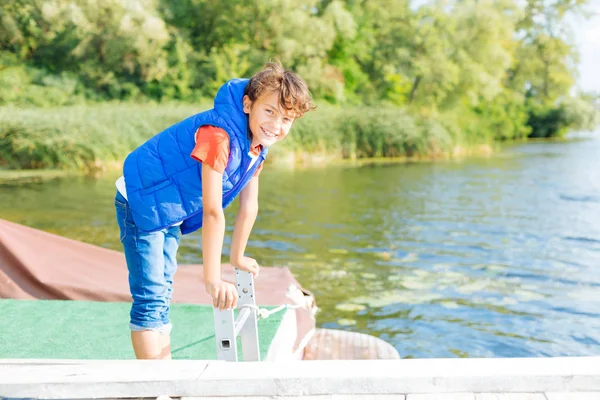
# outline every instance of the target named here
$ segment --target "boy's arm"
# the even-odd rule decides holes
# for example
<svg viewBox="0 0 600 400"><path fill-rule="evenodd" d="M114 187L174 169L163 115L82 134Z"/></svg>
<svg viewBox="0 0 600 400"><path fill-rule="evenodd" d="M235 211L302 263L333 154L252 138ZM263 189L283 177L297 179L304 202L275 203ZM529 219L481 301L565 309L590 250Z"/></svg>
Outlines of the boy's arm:
<svg viewBox="0 0 600 400"><path fill-rule="evenodd" d="M242 270L250 272L257 277L259 267L255 259L244 256L249 236L258 213L258 204L259 182L258 176L254 176L246 186L240 193L240 205L235 222L230 255L230 262L233 266Z"/></svg>
<svg viewBox="0 0 600 400"><path fill-rule="evenodd" d="M222 206L222 173L215 170L206 164L202 164L202 191L203 213L202 242L204 275L207 291L213 298L213 305L222 309L236 306L238 297L236 287L230 283L222 281L221 276L221 258L224 234L225 232L225 218Z"/></svg>

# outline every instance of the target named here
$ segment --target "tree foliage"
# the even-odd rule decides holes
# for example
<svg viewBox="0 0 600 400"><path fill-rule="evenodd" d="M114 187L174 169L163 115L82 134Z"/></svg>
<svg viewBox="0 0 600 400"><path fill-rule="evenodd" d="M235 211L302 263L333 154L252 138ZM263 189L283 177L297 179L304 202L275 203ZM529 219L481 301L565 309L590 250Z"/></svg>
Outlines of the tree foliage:
<svg viewBox="0 0 600 400"><path fill-rule="evenodd" d="M432 0L417 7L408 0L182 0L174 2L165 0L0 0L0 104L60 105L85 101L157 99L191 101L211 97L225 80L238 76L249 76L270 59L278 59L304 76L316 98L342 106L381 105L403 108L402 112L456 122L456 130L467 129L497 139L559 135L568 128L588 129L597 123L592 94L574 91L578 55L564 18L573 13L585 13L587 0Z"/></svg>

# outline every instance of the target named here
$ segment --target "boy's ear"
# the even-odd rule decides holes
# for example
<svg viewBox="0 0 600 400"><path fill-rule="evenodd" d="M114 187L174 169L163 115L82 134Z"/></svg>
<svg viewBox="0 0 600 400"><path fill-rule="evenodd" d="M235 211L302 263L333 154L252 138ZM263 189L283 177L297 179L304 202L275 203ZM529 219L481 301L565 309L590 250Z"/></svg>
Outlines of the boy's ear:
<svg viewBox="0 0 600 400"><path fill-rule="evenodd" d="M250 112L252 104L252 102L249 97L248 95L244 95L243 100L243 109L244 113L248 114Z"/></svg>

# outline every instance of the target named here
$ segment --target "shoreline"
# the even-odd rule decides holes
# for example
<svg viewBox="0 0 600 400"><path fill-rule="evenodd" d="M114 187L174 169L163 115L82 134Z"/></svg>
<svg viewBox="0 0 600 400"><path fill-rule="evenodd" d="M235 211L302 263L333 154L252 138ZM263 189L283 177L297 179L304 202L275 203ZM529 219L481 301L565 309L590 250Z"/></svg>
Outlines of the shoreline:
<svg viewBox="0 0 600 400"><path fill-rule="evenodd" d="M304 151L287 151L283 149L272 150L272 154L265 163L271 168L287 170L300 170L321 169L331 167L338 167L353 168L367 166L394 164L427 163L462 161L472 158L497 156L505 148L521 145L545 143L567 143L579 141L593 140L600 137L600 132L588 132L580 133L574 132L565 137L555 138L532 138L488 143L468 146L455 145L452 150L435 154L398 157L379 157L347 158L331 153L311 153ZM123 162L111 161L103 162L97 161L94 167L89 169L9 169L4 165L0 164L0 186L43 183L49 181L73 176L78 177L100 177L111 174L116 174L122 167Z"/></svg>
<svg viewBox="0 0 600 400"><path fill-rule="evenodd" d="M490 157L497 153L499 147L495 144L483 144L469 147L461 146L455 146L452 152L447 152L429 155L423 155L408 157L376 157L354 158L343 158L337 155L321 153L313 154L306 152L277 152L265 162L270 168L293 170L302 170L319 169L331 167L345 167L352 168L372 165L393 164L424 163L442 162L456 160L463 160L472 157ZM122 162L111 161L105 163L97 162L95 168L86 170L64 169L9 169L0 167L0 186L41 183L53 180L72 176L99 177L110 174L116 174L122 167Z"/></svg>

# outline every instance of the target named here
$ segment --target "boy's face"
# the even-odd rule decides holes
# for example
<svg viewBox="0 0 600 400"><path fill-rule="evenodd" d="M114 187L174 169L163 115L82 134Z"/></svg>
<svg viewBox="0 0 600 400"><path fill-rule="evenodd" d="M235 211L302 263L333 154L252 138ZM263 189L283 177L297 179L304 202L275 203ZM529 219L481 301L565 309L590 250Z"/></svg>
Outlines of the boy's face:
<svg viewBox="0 0 600 400"><path fill-rule="evenodd" d="M289 132L294 121L294 115L292 110L288 110L282 109L279 103L279 94L276 92L267 92L262 94L253 104L248 96L244 96L243 100L244 112L249 115L249 126L253 136L252 143L253 146L260 144L266 148L285 138Z"/></svg>

